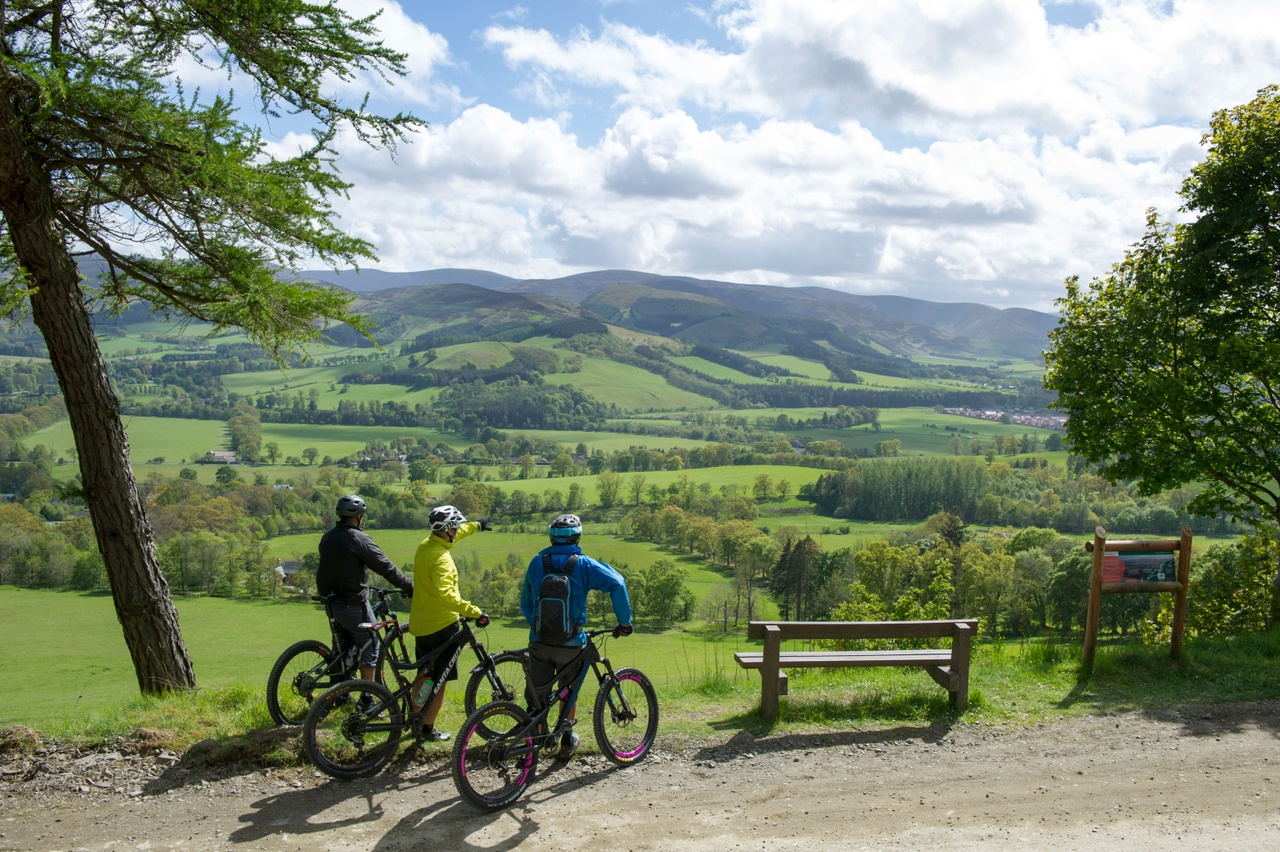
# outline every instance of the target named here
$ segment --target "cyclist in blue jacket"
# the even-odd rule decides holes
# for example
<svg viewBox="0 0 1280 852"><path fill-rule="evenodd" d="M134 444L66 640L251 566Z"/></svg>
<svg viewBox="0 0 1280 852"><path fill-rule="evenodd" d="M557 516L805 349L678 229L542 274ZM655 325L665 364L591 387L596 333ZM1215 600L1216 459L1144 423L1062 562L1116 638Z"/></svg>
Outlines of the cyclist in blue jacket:
<svg viewBox="0 0 1280 852"><path fill-rule="evenodd" d="M588 640L582 630L587 618L587 591L601 591L610 595L614 614L619 626L614 633L619 636L630 634L632 617L625 579L610 565L585 555L579 546L583 523L577 515L563 514L554 519L548 530L551 544L532 559L527 570L521 597L521 611L530 626L529 700L532 705L540 696L533 695L532 686L546 684L571 662ZM572 567L568 574L570 589L570 611L573 628L570 636L558 644L548 644L541 640L538 630L538 602L545 573L544 554L548 556L554 569L561 572L572 559ZM578 750L579 736L570 729L563 734L557 759L566 761ZM573 691L563 711L571 721L576 718L577 695L586 672L585 668L572 686Z"/></svg>

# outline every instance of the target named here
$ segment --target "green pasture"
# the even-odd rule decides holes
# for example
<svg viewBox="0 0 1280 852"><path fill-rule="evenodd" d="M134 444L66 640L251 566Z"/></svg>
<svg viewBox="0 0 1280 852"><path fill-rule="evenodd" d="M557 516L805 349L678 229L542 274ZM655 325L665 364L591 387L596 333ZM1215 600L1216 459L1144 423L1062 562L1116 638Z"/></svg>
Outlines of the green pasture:
<svg viewBox="0 0 1280 852"><path fill-rule="evenodd" d="M184 458L190 463L203 456L207 451L225 449L226 429L224 421L126 416L122 418L130 444L130 453L134 467L140 467L149 459L163 456L168 464L178 463ZM56 454L71 458L75 448L69 420L63 420L23 439L28 446L43 444Z"/></svg>
<svg viewBox="0 0 1280 852"><path fill-rule="evenodd" d="M17 631L0 657L0 677L4 679L6 700L0 703L0 729L17 723L48 729L51 724L82 732L86 721L110 708L137 701L137 682L110 596L105 593L56 592L0 586L0 606L9 611L32 612L54 623L75 624L75 630ZM328 642L328 629L322 608L309 602L180 597L175 600L182 632L200 687L207 690L242 682L261 697L273 662L284 649L298 640L313 638ZM606 641L605 650L615 666L636 666L649 675L662 695L693 688L710 671L720 671L749 693L749 675L732 663L732 653L748 646L741 638L711 643L679 630L655 631L641 627L632 637ZM490 651L527 646L528 625L517 619L495 619L480 637ZM462 720L462 681L450 687L441 719L446 727L456 727ZM259 727L269 726L264 699L259 713L253 718ZM607 624L609 613L593 613L593 623ZM470 652L463 653L468 669L471 663Z"/></svg>
<svg viewBox="0 0 1280 852"><path fill-rule="evenodd" d="M713 378L726 380L742 384L757 384L770 383L769 379L749 375L723 365L695 356L670 356L667 360L684 368L704 374Z"/></svg>
<svg viewBox="0 0 1280 852"><path fill-rule="evenodd" d="M494 341L481 341L437 348L437 359L431 362L431 367L446 370L460 370L469 362L481 370L491 370L509 363L513 358L507 344Z"/></svg>
<svg viewBox="0 0 1280 852"><path fill-rule="evenodd" d="M434 444L441 442L460 450L470 445L467 440L456 434L418 427L366 426L347 426L343 425L319 426L309 424L263 423L261 429L263 446L270 442L279 444L282 456L299 455L306 447L316 447L321 459L327 455L339 458L360 450L370 441L377 439L389 442L397 438L412 437L420 443Z"/></svg>
<svg viewBox="0 0 1280 852"><path fill-rule="evenodd" d="M98 712L102 706L127 701L137 696L137 682L110 595L103 593L82 593L19 589L0 586L0 606L11 612L26 612L55 624L74 625L74 629L17 631L8 640L0 664L7 699L0 703L0 727L52 718L77 718ZM328 642L329 632L323 609L313 603L194 597L176 597L180 627L200 685L207 688L242 681L263 689L274 659L291 643L310 637ZM488 645L496 649L526 646L525 629L511 620L498 620L488 630ZM459 710L453 715L461 716L461 691L454 691Z"/></svg>
<svg viewBox="0 0 1280 852"><path fill-rule="evenodd" d="M507 431L511 437L525 436L531 439L542 439L554 442L573 452L580 442L586 446L588 453L597 450L607 453L638 447L664 451L673 447L693 448L704 446L709 442L702 440L678 437L664 437L607 431L607 425L605 431L539 430L524 429Z"/></svg>
<svg viewBox="0 0 1280 852"><path fill-rule="evenodd" d="M623 482L618 504L632 505L630 487L637 477L643 477L644 493L641 500L647 500L648 487L655 485L662 489L685 482L683 477L696 486L708 484L716 495L722 487L738 488L740 493L750 494L756 477L762 473L768 474L773 480L786 479L790 482L792 495L804 484L815 481L824 471L820 469L785 465L734 465L722 467L689 469L680 471L651 471L622 473ZM580 485L585 505L593 505L597 500L597 475L586 474L581 476L557 477L541 476L526 480L515 479L504 481L493 478L485 481L509 493L514 490L541 494L548 490L558 490L563 498L567 498L569 487L574 484ZM494 472L491 467L481 469L488 475ZM448 486L437 486L437 490L447 490Z"/></svg>
<svg viewBox="0 0 1280 852"><path fill-rule="evenodd" d="M788 526L798 529L802 535L811 536L824 550L843 549L862 550L874 542L887 540L895 535L906 533L919 528L920 524L864 521L829 517L808 512L798 513L772 514L767 507L756 521L757 526L768 529L771 533Z"/></svg>
<svg viewBox="0 0 1280 852"><path fill-rule="evenodd" d="M431 443L442 442L463 450L469 443L458 435L419 428L344 426L321 426L305 424L268 423L261 428L263 444L274 441L279 444L281 459L300 455L305 448L314 447L320 452L314 465L275 465L237 466L236 470L244 481L252 481L257 474L266 477L268 482L294 481L304 476L315 476L324 456L344 457L363 448L367 442L376 438L387 440L407 435ZM176 478L183 468L195 469L199 483L214 483L218 465L196 463L194 459L210 450L226 448L225 423L214 421L175 418L125 417L126 430L130 440L131 463L137 478L154 473L168 479ZM68 421L64 420L23 439L28 446L43 444L64 459L71 460L74 443ZM80 472L77 463L55 465L51 474L57 481L69 481ZM148 463L154 458L165 458L165 463Z"/></svg>
<svg viewBox="0 0 1280 852"><path fill-rule="evenodd" d="M716 407L716 403L705 397L673 387L664 378L639 368L600 358L583 357L581 371L572 373L559 373L546 376L546 381L553 384L575 387L590 394L602 402L615 404L624 411L704 410Z"/></svg>
<svg viewBox="0 0 1280 852"><path fill-rule="evenodd" d="M754 351L734 350L739 354L775 368L783 368L796 375L825 382L830 379L830 370L822 363L789 355L785 355L762 348Z"/></svg>
<svg viewBox="0 0 1280 852"><path fill-rule="evenodd" d="M869 424L838 430L814 429L785 431L785 435L805 441L820 440L836 440L850 447L873 451L876 443L895 439L903 441L903 454L950 455L950 439L959 436L965 446L962 454L968 454L967 444L975 437L987 445L997 436L1037 435L1042 445L1056 430L1013 423L1006 423L938 412L929 407L880 408L878 431ZM768 421L783 415L793 419L820 419L824 412L835 413L831 408L807 408L803 409L767 409L753 410L750 416Z"/></svg>
<svg viewBox="0 0 1280 852"><path fill-rule="evenodd" d="M976 389L982 387L972 382L951 379L919 378L891 376L867 372L862 370L857 370L858 375L863 379L863 383L857 387L868 389Z"/></svg>
<svg viewBox="0 0 1280 852"><path fill-rule="evenodd" d="M201 690L160 699L141 698L109 595L25 590L0 586L0 606L76 627L70 631L13 631L0 662L6 700L0 704L0 728L20 723L59 737L109 744L141 727L166 731L166 745L179 751L208 736L227 743L242 742L253 730L270 726L263 697L267 673L279 652L298 639L328 637L321 609L309 603L190 598L176 600L183 636L194 664ZM1018 726L1047 722L1067 716L1234 701L1273 700L1280 695L1280 630L1216 640L1188 637L1182 660L1170 660L1167 645L1147 648L1129 639L1103 635L1092 671L1081 668L1079 638L994 641L982 636L973 648L968 722ZM740 731L758 735L789 733L825 734L909 725L956 723L944 693L925 673L914 669L817 669L790 672L790 693L782 698L779 719L770 722L759 717L759 675L735 666L733 652L759 646L745 641L738 630L723 634L690 627L658 631L642 627L630 638L606 641L604 652L617 665L638 667L654 682L662 709L661 739L723 742ZM522 621L504 620L489 627L482 637L491 650L524 646L528 633ZM456 684L448 692L440 724L449 730L461 723L461 691ZM284 749L267 761L297 761L296 749Z"/></svg>

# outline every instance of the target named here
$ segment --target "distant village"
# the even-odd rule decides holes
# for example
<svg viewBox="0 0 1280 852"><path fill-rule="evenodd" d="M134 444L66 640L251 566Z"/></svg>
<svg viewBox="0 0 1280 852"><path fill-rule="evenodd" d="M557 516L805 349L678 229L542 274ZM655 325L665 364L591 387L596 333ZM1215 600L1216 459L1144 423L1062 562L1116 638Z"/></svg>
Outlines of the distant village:
<svg viewBox="0 0 1280 852"><path fill-rule="evenodd" d="M1065 426L1066 416L1040 413L1016 413L993 409L979 409L964 407L943 408L944 413L993 421L1012 423L1028 426L1062 430Z"/></svg>

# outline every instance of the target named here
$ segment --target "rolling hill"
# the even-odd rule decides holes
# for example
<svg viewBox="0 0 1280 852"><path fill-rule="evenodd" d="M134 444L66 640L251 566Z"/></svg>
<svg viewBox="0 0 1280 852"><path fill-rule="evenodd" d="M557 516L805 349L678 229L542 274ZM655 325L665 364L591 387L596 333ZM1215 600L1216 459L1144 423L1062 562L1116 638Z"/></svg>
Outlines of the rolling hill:
<svg viewBox="0 0 1280 852"><path fill-rule="evenodd" d="M518 280L480 270L440 269L406 273L314 271L303 274L310 279L333 283L372 299L369 308L376 314L384 303L400 299L386 290L409 291L406 301L411 315L440 319L450 305L483 303L485 297L455 289L467 286L527 298L534 314L577 315L699 343L727 348L754 349L757 343L788 343L797 336L818 341L851 355L872 358L872 353L904 359L925 356L968 360L978 355L1037 360L1057 315L1019 308L1001 309L974 303L937 303L897 296L870 296L823 288L752 285L622 270L601 270L552 279ZM507 309L517 309L521 302L508 302Z"/></svg>

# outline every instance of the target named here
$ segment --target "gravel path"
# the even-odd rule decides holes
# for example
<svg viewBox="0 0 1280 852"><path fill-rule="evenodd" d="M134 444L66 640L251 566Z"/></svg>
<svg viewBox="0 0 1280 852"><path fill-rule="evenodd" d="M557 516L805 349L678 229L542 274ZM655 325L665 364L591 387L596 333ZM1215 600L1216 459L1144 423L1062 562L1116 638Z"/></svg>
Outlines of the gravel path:
<svg viewBox="0 0 1280 852"><path fill-rule="evenodd" d="M1094 716L1031 727L993 727L975 723L755 738L742 732L708 743L681 743L662 738L646 762L623 771L590 754L565 766L541 762L536 782L512 808L494 815L481 815L459 799L449 776L442 746L404 753L376 778L340 783L305 769L265 770L248 764L210 765L213 743L179 756L148 745L146 735L112 750L82 753L53 746L23 751L13 746L23 733L11 731L0 747L0 850L290 850L525 850L814 849L820 843L843 849L1095 848L1120 844L1139 849L1273 850L1280 847L1280 702L1270 701Z"/></svg>

